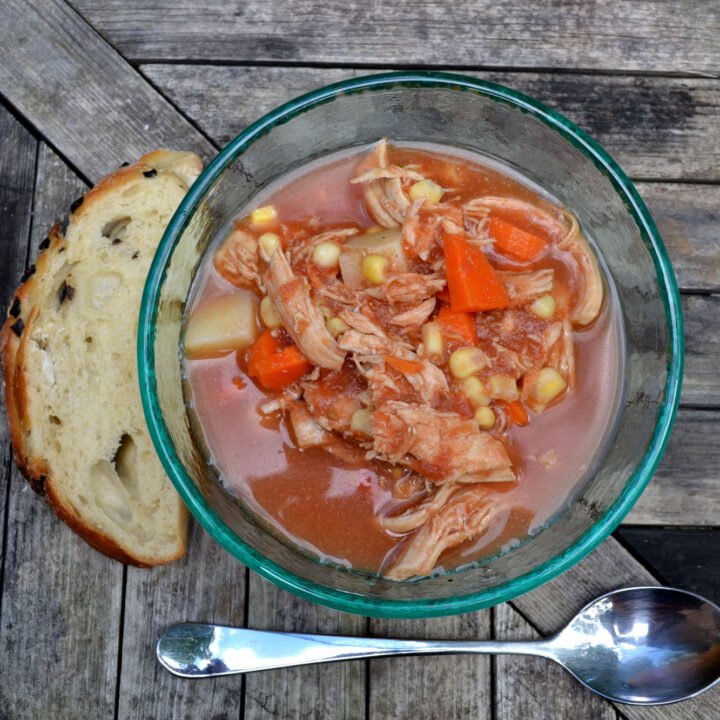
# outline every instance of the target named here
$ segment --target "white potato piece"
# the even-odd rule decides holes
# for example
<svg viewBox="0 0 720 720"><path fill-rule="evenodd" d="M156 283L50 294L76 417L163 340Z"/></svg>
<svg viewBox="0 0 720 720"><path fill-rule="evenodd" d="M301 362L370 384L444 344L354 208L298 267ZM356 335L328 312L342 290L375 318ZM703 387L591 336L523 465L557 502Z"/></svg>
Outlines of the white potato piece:
<svg viewBox="0 0 720 720"><path fill-rule="evenodd" d="M184 339L184 347L186 356L191 359L218 357L236 351L244 349L254 342L257 332L255 303L251 294L241 292L216 297L202 305L191 314L187 326Z"/></svg>
<svg viewBox="0 0 720 720"><path fill-rule="evenodd" d="M362 266L364 257L369 254L380 255L387 257L396 271L405 271L407 267L407 262L402 243L402 234L399 228L381 231L370 232L363 235L353 237L344 244L339 261L343 282L350 288L362 287L364 279Z"/></svg>

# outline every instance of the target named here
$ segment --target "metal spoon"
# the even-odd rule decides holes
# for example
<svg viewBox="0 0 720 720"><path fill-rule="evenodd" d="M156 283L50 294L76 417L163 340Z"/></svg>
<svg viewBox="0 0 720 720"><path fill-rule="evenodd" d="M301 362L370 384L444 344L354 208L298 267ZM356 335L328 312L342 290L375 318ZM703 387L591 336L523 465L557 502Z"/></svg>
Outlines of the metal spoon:
<svg viewBox="0 0 720 720"><path fill-rule="evenodd" d="M464 641L434 641L347 637L259 631L208 624L184 623L170 628L157 643L157 655L162 665L172 673L182 677L208 677L324 662L395 655L455 653L498 653L542 656L556 661L592 691L608 699L623 703L649 705L670 703L693 697L717 683L720 678L720 608L706 599L689 592L664 587L636 587L610 592L587 605L562 631L547 639L531 642Z"/></svg>

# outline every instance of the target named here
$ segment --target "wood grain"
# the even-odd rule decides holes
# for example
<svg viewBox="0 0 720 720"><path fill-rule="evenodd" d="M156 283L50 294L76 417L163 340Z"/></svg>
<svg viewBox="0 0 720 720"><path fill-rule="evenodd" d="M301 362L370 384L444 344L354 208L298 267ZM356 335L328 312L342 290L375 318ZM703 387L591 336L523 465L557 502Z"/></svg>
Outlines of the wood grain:
<svg viewBox="0 0 720 720"><path fill-rule="evenodd" d="M556 663L540 658L500 655L495 659L496 669L495 696L496 720L516 720L523 718L538 720L554 720L558 718L591 718L595 720L615 720L618 716L611 704L584 688L567 672ZM503 604L496 607L494 613L494 631L497 638L503 640L537 640L541 637L509 604Z"/></svg>
<svg viewBox="0 0 720 720"><path fill-rule="evenodd" d="M41 128L44 137L90 180L95 181L127 159L134 159L144 152L164 146L194 150L207 158L214 154L213 146L129 65L120 55L62 0L44 0L40 3L23 0L4 0L0 5L0 44L3 48L3 60L0 64L0 88L12 104L36 127Z"/></svg>
<svg viewBox="0 0 720 720"><path fill-rule="evenodd" d="M365 717L365 661L347 662L253 673L246 676L244 719L249 720L295 717L322 720L329 718L351 719ZM367 624L364 618L321 607L298 598L274 586L259 576L251 572L250 582L248 626L252 628L329 634L360 635L365 633Z"/></svg>
<svg viewBox="0 0 720 720"><path fill-rule="evenodd" d="M720 19L716 5L682 0L661 3L633 2L578 3L568 0L542 5L542 12L529 0L507 4L483 0L437 3L426 0L351 4L334 0L321 3L250 0L239 5L213 0L199 5L189 0L132 0L75 0L75 6L129 58L188 59L240 62L284 62L379 65L428 65L581 68L717 74L720 69L720 50L717 44Z"/></svg>
<svg viewBox="0 0 720 720"><path fill-rule="evenodd" d="M79 717L111 717L114 712L122 587L122 566L95 552L61 523L35 494L16 470L12 472L10 501L8 508L8 545L5 563L2 616L0 620L0 708L10 713L4 717L71 719ZM58 207L66 207L85 187L45 145L41 143L38 155L35 201L33 209L32 254L51 225ZM18 227L16 249L23 250L22 233ZM3 186L10 180L7 174L0 172ZM22 222L27 225L31 216L27 211ZM22 157L15 157L19 169L23 166ZM21 185L6 185L20 191Z"/></svg>
<svg viewBox="0 0 720 720"><path fill-rule="evenodd" d="M511 604L541 635L548 635L559 630L589 601L613 589L626 586L655 585L659 582L642 564L635 559L613 538L609 538L581 562L552 581L531 592L516 599ZM633 720L705 720L716 715L720 702L720 686L696 698L679 704L653 708L625 705L617 705L623 717Z"/></svg>
<svg viewBox="0 0 720 720"><path fill-rule="evenodd" d="M720 405L720 339L720 326L716 320L720 315L720 295L698 296L684 296L682 300L686 346L685 359L685 372L682 393L682 402L686 404L716 407Z"/></svg>
<svg viewBox="0 0 720 720"><path fill-rule="evenodd" d="M552 106L599 140L633 178L713 180L720 179L720 125L715 120L720 109L720 86L715 80L647 77L598 76L552 73L469 72L472 76L501 83L526 93ZM356 70L297 68L178 65L142 65L141 71L217 143L225 144L250 123L281 103L320 86L366 73Z"/></svg>
<svg viewBox="0 0 720 720"><path fill-rule="evenodd" d="M659 467L638 503L625 520L627 524L671 525L682 526L712 526L720 522L720 494L718 490L718 468L720 464L720 444L716 441L720 435L720 412L680 409L667 449Z"/></svg>
<svg viewBox="0 0 720 720"><path fill-rule="evenodd" d="M483 656L409 656L370 661L369 682L369 699L370 717L374 720L415 720L419 718L445 719L492 718L490 658ZM445 639L485 639L491 636L491 611L481 611L452 617L421 620L370 620L370 634L385 637Z"/></svg>
<svg viewBox="0 0 720 720"><path fill-rule="evenodd" d="M168 566L145 569L128 567L127 574L119 686L118 720L173 720L177 718L235 718L240 716L241 696L241 679L232 676L191 683L173 676L159 665L155 655L155 646L161 634L171 625L186 621L212 622L240 626L244 624L246 569L215 542L193 521L188 538L188 553L185 558Z"/></svg>

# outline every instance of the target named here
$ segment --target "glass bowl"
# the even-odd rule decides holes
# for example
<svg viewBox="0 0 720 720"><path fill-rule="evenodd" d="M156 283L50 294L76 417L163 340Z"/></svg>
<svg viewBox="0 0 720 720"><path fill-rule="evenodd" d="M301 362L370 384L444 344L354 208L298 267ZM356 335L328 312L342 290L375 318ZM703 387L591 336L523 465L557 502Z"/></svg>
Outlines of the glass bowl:
<svg viewBox="0 0 720 720"><path fill-rule="evenodd" d="M279 107L241 133L212 162L190 190L168 226L149 273L139 318L138 357L141 395L150 433L165 469L191 512L220 544L250 568L276 584L304 598L348 612L379 617L425 617L465 612L507 601L541 585L578 562L609 535L636 502L658 464L669 435L679 399L683 358L682 322L679 295L671 266L655 224L631 182L608 154L584 132L556 112L523 95L493 83L450 74L409 72L357 78L322 88ZM261 188L288 171L334 151L377 141L381 136L398 141L430 141L473 150L500 160L544 187L575 213L600 249L618 291L626 341L625 396L617 430L595 475L581 488L569 507L538 533L510 551L464 570L402 584L322 564L271 533L221 487L193 437L183 398L179 334L186 298L203 253L217 232Z"/></svg>

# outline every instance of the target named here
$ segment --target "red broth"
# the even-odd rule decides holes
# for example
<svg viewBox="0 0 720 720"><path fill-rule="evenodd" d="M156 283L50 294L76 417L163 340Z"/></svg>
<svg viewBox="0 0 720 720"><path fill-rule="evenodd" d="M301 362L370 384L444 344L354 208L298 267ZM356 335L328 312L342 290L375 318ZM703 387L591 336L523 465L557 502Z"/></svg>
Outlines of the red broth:
<svg viewBox="0 0 720 720"><path fill-rule="evenodd" d="M279 414L265 415L259 410L269 398L248 376L233 352L225 357L185 361L188 396L205 447L226 488L275 527L281 535L324 560L370 573L380 572L397 553L406 539L386 533L377 518L403 502L393 495L392 475L385 462L365 460L361 451L342 459L321 448L298 449ZM488 485L491 494L503 498L503 509L481 535L441 555L436 569L448 569L503 551L547 523L564 508L593 469L611 437L623 387L623 345L621 325L611 281L606 279L606 296L601 313L588 329L574 333L577 383L563 399L522 427L511 424L505 436L518 481ZM283 222L316 231L349 223L365 229L375 224L365 208L362 186L349 183L367 147L310 164L274 183L252 205L272 204ZM497 194L535 202L548 196L526 180L481 157L431 145L393 147L393 162L413 165L445 186L461 188L463 198ZM191 311L220 295L241 292L218 274L212 263L212 247L206 256L193 289ZM559 254L549 253L530 269L553 267L559 285L572 297L576 292L572 274ZM489 253L496 268L512 268L513 263Z"/></svg>

